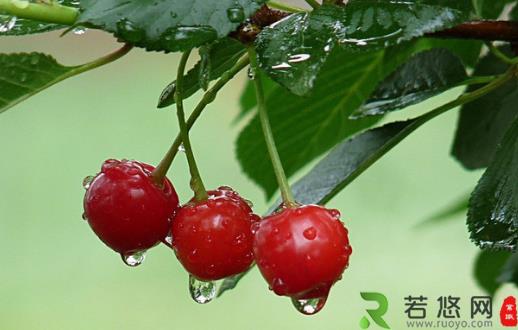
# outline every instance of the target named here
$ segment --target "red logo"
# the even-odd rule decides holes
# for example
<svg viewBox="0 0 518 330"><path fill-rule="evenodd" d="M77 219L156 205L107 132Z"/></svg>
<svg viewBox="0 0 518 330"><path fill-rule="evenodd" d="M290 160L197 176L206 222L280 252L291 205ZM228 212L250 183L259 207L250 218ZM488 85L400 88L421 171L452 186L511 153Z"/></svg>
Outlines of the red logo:
<svg viewBox="0 0 518 330"><path fill-rule="evenodd" d="M506 298L505 299L500 310L500 317L501 323L503 326L510 327L515 327L518 325L517 312L516 300L514 296L510 296Z"/></svg>

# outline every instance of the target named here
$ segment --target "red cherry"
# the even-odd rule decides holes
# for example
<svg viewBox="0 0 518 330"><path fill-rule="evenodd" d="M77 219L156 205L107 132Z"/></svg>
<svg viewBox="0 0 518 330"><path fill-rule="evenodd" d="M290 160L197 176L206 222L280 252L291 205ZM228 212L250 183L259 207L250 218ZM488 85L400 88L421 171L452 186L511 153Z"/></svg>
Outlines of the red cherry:
<svg viewBox="0 0 518 330"><path fill-rule="evenodd" d="M248 269L253 261L252 247L253 243L253 235L251 231L251 225L259 220L258 216L253 213L248 203L229 187L221 187L216 190L208 191L209 199L199 202L193 200L179 209L172 224L173 247L177 257L187 271L196 278L203 281L209 281L216 280L240 273Z"/></svg>
<svg viewBox="0 0 518 330"><path fill-rule="evenodd" d="M294 208L284 208L279 212L266 217L256 225L254 247L255 259L262 274L271 288L276 294L290 297L302 304L300 311L308 314L317 312L323 305L332 285L341 278L343 271L347 268L350 255L352 251L348 238L348 232L339 219L340 213L336 210L329 210L323 207L315 205L307 205ZM304 303L313 299L320 299L319 303L315 302L313 309L305 309Z"/></svg>
<svg viewBox="0 0 518 330"><path fill-rule="evenodd" d="M109 247L127 257L146 250L156 245L168 235L171 219L178 207L178 197L170 181L165 178L162 187L157 186L152 180L150 175L154 168L153 166L135 161L121 160L108 160L103 163L101 171L91 182L88 177L85 183L86 193L84 199L85 216L89 224L98 237ZM129 261L130 265L138 265L138 260L133 260L134 264Z"/></svg>

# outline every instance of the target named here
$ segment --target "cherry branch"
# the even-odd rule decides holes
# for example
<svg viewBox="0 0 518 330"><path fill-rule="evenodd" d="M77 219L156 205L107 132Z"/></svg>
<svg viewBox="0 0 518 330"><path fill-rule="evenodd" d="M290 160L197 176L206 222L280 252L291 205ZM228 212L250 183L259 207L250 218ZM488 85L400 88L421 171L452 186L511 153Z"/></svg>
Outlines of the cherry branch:
<svg viewBox="0 0 518 330"><path fill-rule="evenodd" d="M467 39L490 41L505 41L513 43L518 42L518 22L508 21L472 21L461 24L452 28L432 33L426 34L426 37L446 38ZM292 14L264 6L250 18L249 22L244 24L238 28L238 30L232 33L231 36L246 44L252 43L263 28L264 28Z"/></svg>

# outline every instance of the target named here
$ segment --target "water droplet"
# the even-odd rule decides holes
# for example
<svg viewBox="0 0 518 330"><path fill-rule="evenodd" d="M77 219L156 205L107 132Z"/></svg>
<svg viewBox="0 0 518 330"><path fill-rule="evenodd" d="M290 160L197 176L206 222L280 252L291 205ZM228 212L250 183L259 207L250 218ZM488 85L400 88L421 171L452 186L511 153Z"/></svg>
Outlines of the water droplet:
<svg viewBox="0 0 518 330"><path fill-rule="evenodd" d="M254 68L250 67L249 66L247 73L248 77L250 80L254 80L255 78L256 73L255 72Z"/></svg>
<svg viewBox="0 0 518 330"><path fill-rule="evenodd" d="M146 250L141 250L143 251L139 251L125 254L121 254L122 259L125 264L131 267L135 267L140 265L145 260L146 254Z"/></svg>
<svg viewBox="0 0 518 330"><path fill-rule="evenodd" d="M370 326L370 322L367 317L365 317L365 316L361 319L359 324L362 329L366 329Z"/></svg>
<svg viewBox="0 0 518 330"><path fill-rule="evenodd" d="M88 219L85 212L83 212L82 217L83 220L87 221Z"/></svg>
<svg viewBox="0 0 518 330"><path fill-rule="evenodd" d="M306 228L303 232L303 235L306 239L311 240L315 239L317 234L317 232L315 228L313 227L308 227L310 228Z"/></svg>
<svg viewBox="0 0 518 330"><path fill-rule="evenodd" d="M244 199L245 203L251 208L253 208L254 204L253 206L253 202L247 199Z"/></svg>
<svg viewBox="0 0 518 330"><path fill-rule="evenodd" d="M289 63L297 63L302 62L307 60L312 56L308 54L297 54L295 55L291 55L288 60Z"/></svg>
<svg viewBox="0 0 518 330"><path fill-rule="evenodd" d="M24 82L26 81L28 77L27 73L22 73L22 75L21 73L19 77L20 81L20 82Z"/></svg>
<svg viewBox="0 0 518 330"><path fill-rule="evenodd" d="M135 24L127 19L121 19L123 20L119 20L116 24L117 29L117 33L121 36L120 37L127 41L132 42L137 42L141 40L143 38L144 34L143 30L134 25Z"/></svg>
<svg viewBox="0 0 518 330"><path fill-rule="evenodd" d="M282 63L272 66L271 68L275 70L286 69L288 69L292 67L289 63L285 62L282 62Z"/></svg>
<svg viewBox="0 0 518 330"><path fill-rule="evenodd" d="M176 27L172 27L164 31L160 37L160 42L162 47L166 49L172 50L190 47L192 46L192 40L196 39L199 44L207 43L213 40L217 39L218 35L216 31L212 27L208 26L180 26Z"/></svg>
<svg viewBox="0 0 518 330"><path fill-rule="evenodd" d="M329 213L332 217L336 219L340 219L341 214L339 210L335 209L331 209L330 208Z"/></svg>
<svg viewBox="0 0 518 330"><path fill-rule="evenodd" d="M216 292L216 288L214 282L210 281L206 282L207 281L201 281L197 279L193 276L189 274L189 291L191 296L193 300L200 304L204 304L210 302L215 296Z"/></svg>
<svg viewBox="0 0 518 330"><path fill-rule="evenodd" d="M73 29L72 28L72 33L76 35L82 35L86 33L87 31L87 29L83 27L78 27Z"/></svg>
<svg viewBox="0 0 518 330"><path fill-rule="evenodd" d="M294 306L297 310L303 314L307 315L311 315L315 314L321 310L324 306L326 302L327 298L328 297L320 297L322 298L306 299L298 299L292 298L292 302Z"/></svg>
<svg viewBox="0 0 518 330"><path fill-rule="evenodd" d="M83 179L83 185L84 189L88 190L90 186L92 181L93 181L95 177L93 176L88 176Z"/></svg>
<svg viewBox="0 0 518 330"><path fill-rule="evenodd" d="M252 234L254 234L259 230L260 226L260 222L254 222L251 226L251 230Z"/></svg>
<svg viewBox="0 0 518 330"><path fill-rule="evenodd" d="M29 5L29 1L25 0L11 0L11 4L18 8L23 9L27 8Z"/></svg>
<svg viewBox="0 0 518 330"><path fill-rule="evenodd" d="M229 20L233 23L238 23L242 22L245 18L245 15L243 7L237 3L231 7L227 9L227 16Z"/></svg>
<svg viewBox="0 0 518 330"><path fill-rule="evenodd" d="M164 240L168 245L173 246L173 238L171 230L167 235Z"/></svg>
<svg viewBox="0 0 518 330"><path fill-rule="evenodd" d="M184 152L186 151L185 147L183 143L181 143L178 148L179 153L180 152Z"/></svg>
<svg viewBox="0 0 518 330"><path fill-rule="evenodd" d="M7 17L3 19L0 22L0 33L8 32L15 26L17 21L17 17L15 16L10 16L12 17Z"/></svg>

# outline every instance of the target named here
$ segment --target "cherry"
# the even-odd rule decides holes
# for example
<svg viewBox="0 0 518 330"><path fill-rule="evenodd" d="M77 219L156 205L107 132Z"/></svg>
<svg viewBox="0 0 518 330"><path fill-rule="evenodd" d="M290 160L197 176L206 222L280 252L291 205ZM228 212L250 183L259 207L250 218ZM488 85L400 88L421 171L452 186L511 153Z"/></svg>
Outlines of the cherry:
<svg viewBox="0 0 518 330"><path fill-rule="evenodd" d="M229 187L220 187L216 190L206 192L209 196L208 200L198 201L192 200L178 210L172 225L173 248L177 257L186 270L197 279L203 281L211 281L220 279L243 272L249 268L253 261L252 247L253 243L253 235L251 231L251 225L259 220L258 216L253 213L248 203Z"/></svg>
<svg viewBox="0 0 518 330"><path fill-rule="evenodd" d="M124 160L120 161L111 159L104 162L100 173L93 178L85 178L85 186L87 190L84 199L84 216L95 233L105 244L123 256L123 260L132 267L139 264L139 254L156 245L166 237L169 231L171 219L179 205L178 197L170 181L165 177L161 188L153 182L150 175L154 168L153 166L132 160Z"/></svg>
<svg viewBox="0 0 518 330"><path fill-rule="evenodd" d="M323 306L333 284L340 279L343 272L348 266L349 257L352 251L349 243L347 230L339 219L340 213L336 210L330 210L314 204L290 208L283 208L278 212L266 217L255 226L254 255L259 269L273 291L278 295L291 297L295 305L302 313L311 314L318 312Z"/></svg>

